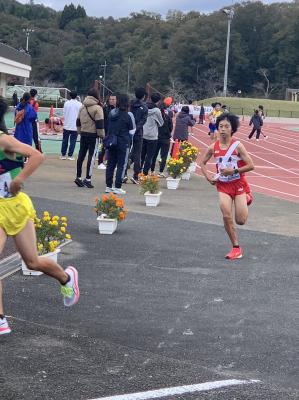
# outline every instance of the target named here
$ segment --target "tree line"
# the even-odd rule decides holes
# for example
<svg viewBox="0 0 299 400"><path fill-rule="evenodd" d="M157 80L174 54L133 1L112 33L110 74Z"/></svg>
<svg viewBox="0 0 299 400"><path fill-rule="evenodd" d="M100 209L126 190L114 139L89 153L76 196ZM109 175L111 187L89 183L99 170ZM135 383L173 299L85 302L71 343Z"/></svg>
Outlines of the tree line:
<svg viewBox="0 0 299 400"><path fill-rule="evenodd" d="M193 11L186 13L176 10L169 11L165 19L159 14L144 11L131 14L127 17L119 19L87 16L83 6L66 5L61 13L44 6L36 4L32 0L27 4L21 4L14 0L0 0L0 40L16 48L25 47L25 38L22 29L26 27L34 27L34 32L30 35L29 50L32 57L32 68L31 83L35 85L64 86L77 89L79 93L84 93L93 80L104 74L104 65L106 59L106 85L113 90L132 92L135 87L149 82L162 93L173 94L184 99L199 99L218 95L222 92L226 45L227 25L227 17L221 10L208 14ZM232 21L228 81L228 94L233 95L240 91L244 95L279 99L284 97L286 87L299 87L299 0L289 3L275 3L268 5L258 2L244 2L234 4L235 15Z"/></svg>

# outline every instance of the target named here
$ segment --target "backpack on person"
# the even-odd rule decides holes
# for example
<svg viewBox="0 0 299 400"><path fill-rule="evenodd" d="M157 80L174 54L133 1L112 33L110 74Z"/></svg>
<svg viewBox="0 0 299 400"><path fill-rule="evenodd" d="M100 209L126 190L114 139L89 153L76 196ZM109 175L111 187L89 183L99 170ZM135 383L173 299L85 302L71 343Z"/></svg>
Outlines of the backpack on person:
<svg viewBox="0 0 299 400"><path fill-rule="evenodd" d="M14 119L15 126L16 125L17 125L21 123L24 119L25 115L25 109L24 109L17 111Z"/></svg>

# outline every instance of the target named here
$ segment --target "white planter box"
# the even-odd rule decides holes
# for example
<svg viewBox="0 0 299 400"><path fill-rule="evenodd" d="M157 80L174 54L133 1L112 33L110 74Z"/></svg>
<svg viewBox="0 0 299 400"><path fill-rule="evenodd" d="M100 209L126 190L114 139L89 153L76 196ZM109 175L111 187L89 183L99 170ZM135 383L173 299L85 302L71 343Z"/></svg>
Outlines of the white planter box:
<svg viewBox="0 0 299 400"><path fill-rule="evenodd" d="M183 173L181 179L184 180L188 180L189 182L191 175L191 173L188 169L187 171Z"/></svg>
<svg viewBox="0 0 299 400"><path fill-rule="evenodd" d="M100 216L97 219L99 226L99 233L102 234L113 234L117 228L118 223L117 219L114 219L104 218Z"/></svg>
<svg viewBox="0 0 299 400"><path fill-rule="evenodd" d="M155 207L159 205L162 192L157 193L153 194L149 192L145 192L147 193L144 193L145 198L146 206L150 206Z"/></svg>
<svg viewBox="0 0 299 400"><path fill-rule="evenodd" d="M38 276L43 274L43 272L39 271L32 270L28 269L24 261L22 260L21 259L22 265L22 271L23 275L27 275ZM57 263L58 255L61 251L58 247L54 252L48 253L41 256L42 257L46 257L51 259Z"/></svg>
<svg viewBox="0 0 299 400"><path fill-rule="evenodd" d="M182 178L176 178L168 177L167 179L166 177L167 187L169 189L177 189L179 185L179 183L181 179Z"/></svg>
<svg viewBox="0 0 299 400"><path fill-rule="evenodd" d="M195 162L192 162L189 167L189 171L192 172L196 172L196 166L197 166Z"/></svg>

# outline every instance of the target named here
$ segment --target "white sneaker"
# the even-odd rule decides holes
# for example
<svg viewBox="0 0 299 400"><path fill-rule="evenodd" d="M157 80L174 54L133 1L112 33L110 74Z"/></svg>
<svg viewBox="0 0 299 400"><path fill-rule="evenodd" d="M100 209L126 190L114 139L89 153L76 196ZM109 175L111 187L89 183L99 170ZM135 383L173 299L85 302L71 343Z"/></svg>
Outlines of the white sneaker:
<svg viewBox="0 0 299 400"><path fill-rule="evenodd" d="M11 333L11 330L5 317L2 319L0 319L0 335L7 334Z"/></svg>
<svg viewBox="0 0 299 400"><path fill-rule="evenodd" d="M67 159L73 161L75 160L75 157L71 156L72 157L68 157Z"/></svg>
<svg viewBox="0 0 299 400"><path fill-rule="evenodd" d="M70 266L66 268L65 272L69 275L70 279L70 281L64 285L61 286L61 293L64 297L64 305L68 307L69 307L77 303L79 299L80 293L78 283L78 273L77 271L74 267Z"/></svg>
<svg viewBox="0 0 299 400"><path fill-rule="evenodd" d="M106 170L106 165L102 163L98 165L97 169L102 170Z"/></svg>
<svg viewBox="0 0 299 400"><path fill-rule="evenodd" d="M158 173L157 176L161 178L166 178L166 175L163 173Z"/></svg>
<svg viewBox="0 0 299 400"><path fill-rule="evenodd" d="M105 192L106 193L110 193L114 191L114 189L110 187L106 187Z"/></svg>
<svg viewBox="0 0 299 400"><path fill-rule="evenodd" d="M257 143L259 140L260 139L256 139Z"/></svg>
<svg viewBox="0 0 299 400"><path fill-rule="evenodd" d="M65 156L60 156L61 161L62 160L66 160L68 158Z"/></svg>
<svg viewBox="0 0 299 400"><path fill-rule="evenodd" d="M114 188L113 191L114 194L126 194L126 191L120 188Z"/></svg>

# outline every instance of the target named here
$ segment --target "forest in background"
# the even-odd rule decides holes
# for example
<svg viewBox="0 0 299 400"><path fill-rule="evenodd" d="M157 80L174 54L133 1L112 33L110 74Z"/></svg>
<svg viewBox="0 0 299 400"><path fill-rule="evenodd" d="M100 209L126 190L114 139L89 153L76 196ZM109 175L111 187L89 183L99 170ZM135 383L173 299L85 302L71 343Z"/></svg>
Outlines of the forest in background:
<svg viewBox="0 0 299 400"><path fill-rule="evenodd" d="M103 65L107 60L106 77L106 85L114 91L132 92L135 86L145 85L148 81L162 93L175 94L177 98L201 99L218 95L222 92L227 29L227 17L221 10L208 14L193 11L186 13L176 10L170 10L165 18L158 14L147 12L133 13L125 18L98 18L87 16L83 7L68 4L61 13L42 5L34 4L33 0L24 5L14 0L0 0L0 41L17 48L26 48L26 39L23 29L29 27L35 30L30 36L29 51L32 57L32 73L29 81L32 85L75 88L83 95L89 87L91 82L103 74ZM235 15L231 27L231 38L228 81L228 95L234 96L240 90L243 96L265 98L284 99L286 87L299 88L299 0L290 3L274 3L268 6L260 2L246 2L234 4ZM130 76L128 91L128 71ZM12 79L11 83L19 83Z"/></svg>

